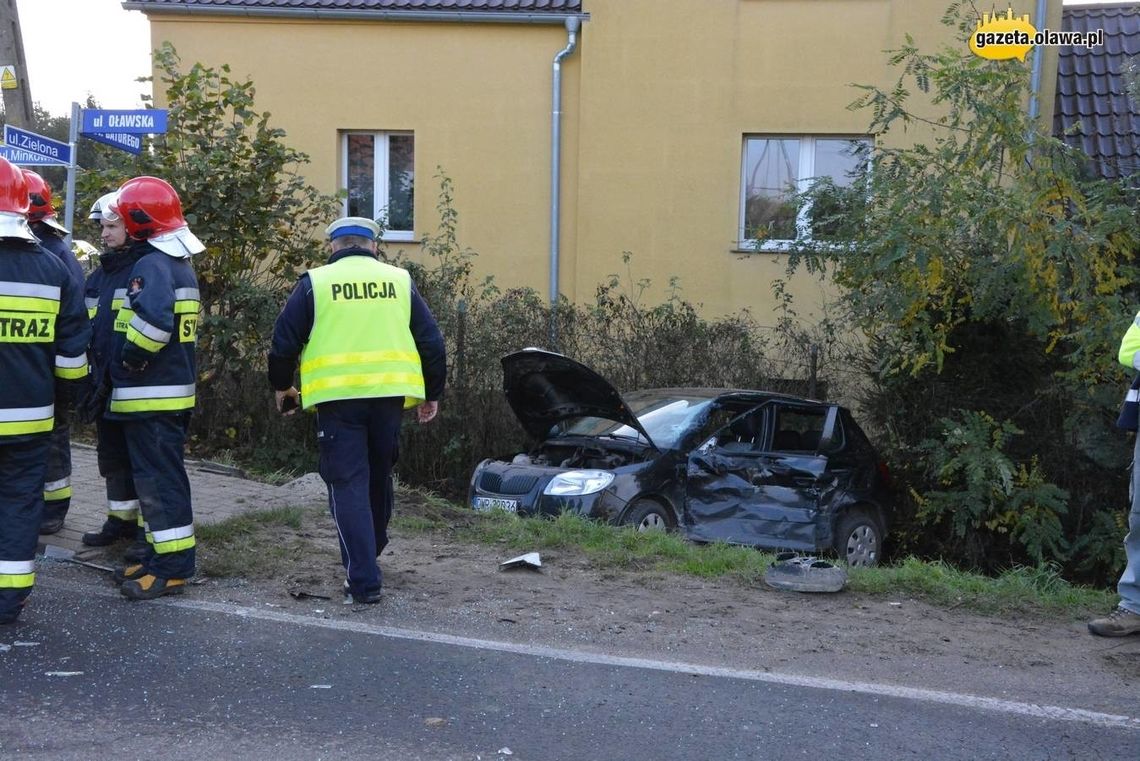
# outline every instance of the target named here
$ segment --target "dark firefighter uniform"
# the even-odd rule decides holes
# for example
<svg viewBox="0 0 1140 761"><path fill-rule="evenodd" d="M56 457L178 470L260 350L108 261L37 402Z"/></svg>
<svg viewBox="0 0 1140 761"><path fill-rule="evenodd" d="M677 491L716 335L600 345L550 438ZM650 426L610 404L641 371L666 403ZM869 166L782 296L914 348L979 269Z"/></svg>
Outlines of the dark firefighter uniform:
<svg viewBox="0 0 1140 761"><path fill-rule="evenodd" d="M84 293L85 304L92 326L92 340L89 354L95 390L91 401L99 406L90 412L95 421L98 440L98 465L100 474L105 480L107 500L107 519L100 531L84 534L83 543L101 547L118 539L135 536L137 526L141 526L138 496L135 489L127 447L121 422L107 420L104 416L111 389L112 339L116 333L125 335L128 323L120 313L126 298L128 281L133 267L144 254L153 249L147 244L138 242L123 248L104 251L100 257L100 266L88 276Z"/></svg>
<svg viewBox="0 0 1140 761"><path fill-rule="evenodd" d="M85 381L88 372L86 354L90 331L84 312L82 296L62 263L33 241L30 229L24 239L0 230L0 321L0 413L0 623L14 622L34 584L34 556L42 511L45 464L47 460L56 411L56 382L69 383Z"/></svg>
<svg viewBox="0 0 1140 761"><path fill-rule="evenodd" d="M54 533L61 529L69 509L72 493L70 477L71 473L70 423L65 405L57 408L45 472L45 481L43 489L44 510L40 529L41 533ZM75 288L81 290L85 281L82 267L63 238L60 228L49 224L41 220L28 223L42 246L57 257L66 266Z"/></svg>
<svg viewBox="0 0 1140 761"><path fill-rule="evenodd" d="M126 256L136 258L128 272L121 305L116 311L114 282L100 292L96 321L100 326L98 345L94 352L101 373L106 366L112 388L103 415L107 430L100 435L122 437L151 552L142 564L141 572L164 580L189 578L195 571L195 546L190 487L182 459L190 412L195 404L195 346L200 299L197 280L188 258L174 258L145 241L133 243ZM108 323L112 326L105 356L101 353ZM123 451L121 447L109 447L108 451Z"/></svg>
<svg viewBox="0 0 1140 761"><path fill-rule="evenodd" d="M291 387L299 356L302 407L317 409L321 475L328 487L330 511L337 527L342 561L346 571L346 592L357 601L378 602L382 576L376 560L388 542L387 526L392 512L393 492L391 471L397 457L402 411L426 400L438 400L443 394L446 376L445 343L432 313L416 290L407 271L379 261L370 249L348 247L332 254L327 265L309 270L298 282L277 320L269 360L269 382L278 392ZM374 239L377 231L369 219L366 228L341 226ZM336 236L336 225L356 218L346 218L330 225L330 239Z"/></svg>

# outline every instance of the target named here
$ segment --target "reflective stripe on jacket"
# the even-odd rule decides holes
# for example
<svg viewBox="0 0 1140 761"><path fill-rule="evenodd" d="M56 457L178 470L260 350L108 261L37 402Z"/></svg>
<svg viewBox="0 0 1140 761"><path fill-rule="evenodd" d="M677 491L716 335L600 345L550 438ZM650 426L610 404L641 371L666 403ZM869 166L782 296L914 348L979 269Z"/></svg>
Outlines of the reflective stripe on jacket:
<svg viewBox="0 0 1140 761"><path fill-rule="evenodd" d="M191 410L195 404L195 347L200 299L197 280L189 261L171 257L145 243L145 249L128 274L123 302L113 319L108 360L112 389L107 416L111 419ZM96 321L106 330L105 319L97 314ZM131 370L123 362L141 369ZM105 299L101 293L100 308Z"/></svg>
<svg viewBox="0 0 1140 761"><path fill-rule="evenodd" d="M411 280L408 272L368 256L349 256L307 272L313 289L314 320L309 339L301 355L301 400L306 409L323 402L336 400L404 396L406 409L424 402L425 388L420 358L410 327L411 305Z"/></svg>
<svg viewBox="0 0 1140 761"><path fill-rule="evenodd" d="M1118 417L1115 424L1117 428L1130 431L1140 431L1140 374L1136 374L1122 404Z"/></svg>
<svg viewBox="0 0 1140 761"><path fill-rule="evenodd" d="M93 366L92 370L97 380L109 373L112 337L115 332L125 333L127 325L118 318L127 291L126 286L132 267L149 247L144 248L145 244L138 243L129 248L104 251L100 258L100 266L88 276L85 287L85 299L93 330L90 355Z"/></svg>
<svg viewBox="0 0 1140 761"><path fill-rule="evenodd" d="M62 262L43 248L30 242L5 239L0 242L0 379L0 439L9 440L51 432L53 426L56 379L67 381L85 379L88 372L86 352L91 330L85 316L81 291Z"/></svg>

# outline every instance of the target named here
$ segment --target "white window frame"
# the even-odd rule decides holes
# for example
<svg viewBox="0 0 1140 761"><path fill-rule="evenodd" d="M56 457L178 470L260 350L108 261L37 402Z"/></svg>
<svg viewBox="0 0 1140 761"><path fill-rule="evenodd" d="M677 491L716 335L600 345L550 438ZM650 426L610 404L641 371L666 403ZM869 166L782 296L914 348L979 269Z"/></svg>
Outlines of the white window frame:
<svg viewBox="0 0 1140 761"><path fill-rule="evenodd" d="M746 237L745 218L747 207L747 173L748 141L753 140L798 140L799 150L795 192L799 195L809 189L809 183L815 179L816 140L843 140L872 142L868 135L833 135L829 134L807 135L748 133L744 135L741 144L741 160L739 194L738 243L741 250L768 251L787 251L797 243L808 243L812 242L811 221L811 203L806 203L798 210L795 223L796 239L760 239Z"/></svg>
<svg viewBox="0 0 1140 761"><path fill-rule="evenodd" d="M374 209L371 218L378 219L382 216L386 216L389 205L390 137L397 136L415 136L413 131L343 130L340 139L341 174L346 190L348 185L349 169L348 165L349 137L353 135L367 135L372 137L374 145L373 186ZM386 242L410 242L415 240L415 230L389 230L386 225L382 240ZM342 205L342 213L348 215L348 202L347 197Z"/></svg>

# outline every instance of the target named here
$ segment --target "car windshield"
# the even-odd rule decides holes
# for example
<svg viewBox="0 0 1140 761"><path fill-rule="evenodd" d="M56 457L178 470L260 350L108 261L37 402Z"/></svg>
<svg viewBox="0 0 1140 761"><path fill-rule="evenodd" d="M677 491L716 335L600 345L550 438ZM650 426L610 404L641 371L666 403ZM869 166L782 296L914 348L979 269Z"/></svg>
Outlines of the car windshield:
<svg viewBox="0 0 1140 761"><path fill-rule="evenodd" d="M661 448L675 448L684 434L691 430L701 415L712 403L712 399L706 397L673 395L663 396L659 393L632 392L622 397L657 446ZM611 420L594 417L580 417L567 420L557 427L558 436L590 436L638 439L645 439L635 428Z"/></svg>

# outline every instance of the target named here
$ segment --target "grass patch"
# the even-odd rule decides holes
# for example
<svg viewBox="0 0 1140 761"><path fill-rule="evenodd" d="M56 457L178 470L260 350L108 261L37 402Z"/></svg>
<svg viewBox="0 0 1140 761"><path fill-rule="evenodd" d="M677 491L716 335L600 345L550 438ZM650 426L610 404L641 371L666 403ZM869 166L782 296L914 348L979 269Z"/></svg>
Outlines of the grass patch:
<svg viewBox="0 0 1140 761"><path fill-rule="evenodd" d="M277 575L284 564L311 550L310 544L301 532L305 520L318 511L297 507L286 507L252 512L209 525L201 524L195 526L199 571L213 577L271 578Z"/></svg>
<svg viewBox="0 0 1140 761"><path fill-rule="evenodd" d="M731 575L755 581L775 556L749 548L721 544L701 545L690 542L675 533L639 533L628 527L615 527L566 513L552 519L521 518L508 513L496 512L488 515L476 515L476 520L456 532L457 540L492 545L504 545L512 550L579 549L599 567L654 570L679 573L708 578Z"/></svg>
<svg viewBox="0 0 1140 761"><path fill-rule="evenodd" d="M1009 611L1028 612L1034 611L1083 619L1091 613L1102 613L1115 607L1117 596L1109 591L1074 585L1063 579L1055 568L1046 566L1037 568L1020 566L1009 570L994 578L959 570L941 561L924 561L910 556L897 564L880 568L852 569L849 585L852 590L874 594L910 594L947 608L961 607L990 615Z"/></svg>
<svg viewBox="0 0 1140 761"><path fill-rule="evenodd" d="M759 584L776 553L726 544L695 544L674 533L638 533L627 527L617 527L566 514L550 519L523 518L504 512L477 514L445 502L447 514L459 510L468 516L459 526L445 521L407 519L399 525L407 530L438 531L446 525L457 540L524 551L548 549L580 550L598 567L668 572L704 578L732 578L748 584ZM892 566L849 569L849 590L875 596L910 596L947 609L958 609L992 615L1012 612L1045 614L1080 619L1112 609L1117 599L1110 591L1072 585L1053 567L1016 567L994 578L960 570L940 561L924 561L911 556Z"/></svg>

